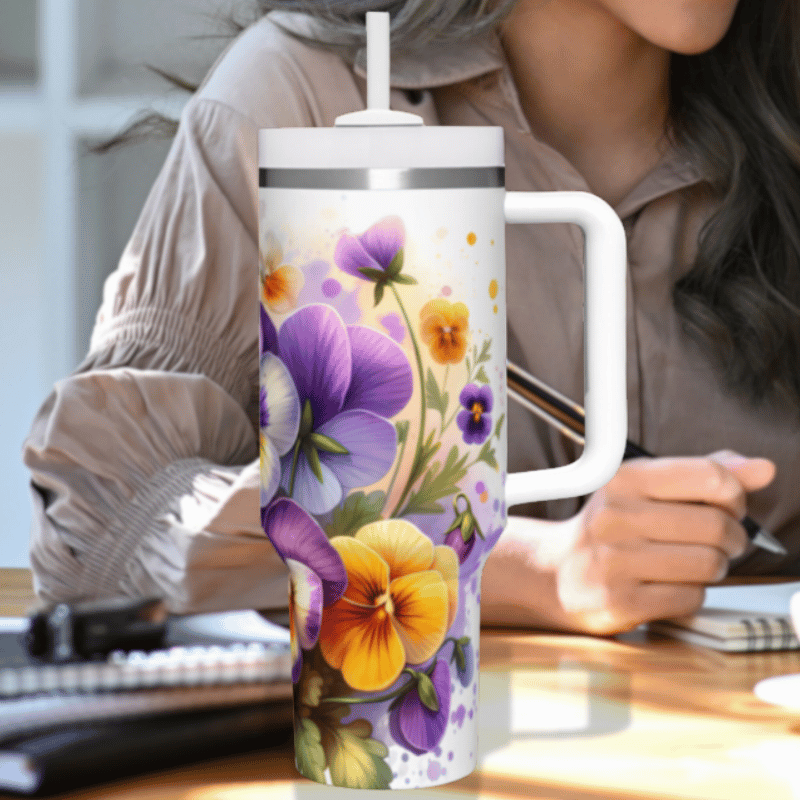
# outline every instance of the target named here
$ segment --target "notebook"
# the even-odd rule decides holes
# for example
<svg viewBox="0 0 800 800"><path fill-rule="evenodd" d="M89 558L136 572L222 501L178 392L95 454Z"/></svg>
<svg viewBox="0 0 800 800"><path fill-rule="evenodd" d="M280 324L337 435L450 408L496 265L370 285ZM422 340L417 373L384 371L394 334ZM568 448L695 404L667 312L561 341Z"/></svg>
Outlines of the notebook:
<svg viewBox="0 0 800 800"><path fill-rule="evenodd" d="M292 705L272 703L160 715L156 718L134 718L123 721L110 720L50 728L33 736L24 736L0 742L0 792L8 791L27 794L60 793L70 789L188 763L277 746L285 746L291 741ZM270 758L269 752L254 757Z"/></svg>
<svg viewBox="0 0 800 800"><path fill-rule="evenodd" d="M290 675L289 631L266 620L254 611L240 611L221 614L207 614L169 620L166 637L167 648L146 653L139 651L111 653L106 661L89 661L59 664L44 664L28 658L21 637L29 624L26 618L0 619L0 632L7 634L0 639L0 698L49 692L69 693L123 691L142 688L194 686L288 680Z"/></svg>
<svg viewBox="0 0 800 800"><path fill-rule="evenodd" d="M800 643L794 631L790 615L790 600L793 594L800 592L800 581L775 583L739 584L708 587L703 607L694 615L651 622L648 627L651 631L718 650L740 652L799 649Z"/></svg>
<svg viewBox="0 0 800 800"><path fill-rule="evenodd" d="M170 618L164 649L150 652L112 653L106 661L54 665L35 662L28 656L21 637L29 622L24 618L0 619L0 790L38 794L50 784L60 791L69 785L77 785L265 745L277 731L285 738L291 722L291 662L288 630L268 621L253 611ZM106 772L94 767L106 764Z"/></svg>

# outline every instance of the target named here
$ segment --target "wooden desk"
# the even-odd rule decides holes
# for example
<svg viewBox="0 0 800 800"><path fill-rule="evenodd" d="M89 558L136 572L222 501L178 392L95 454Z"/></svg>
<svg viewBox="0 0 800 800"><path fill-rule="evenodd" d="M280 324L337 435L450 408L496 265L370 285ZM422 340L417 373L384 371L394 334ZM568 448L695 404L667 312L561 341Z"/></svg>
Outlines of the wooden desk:
<svg viewBox="0 0 800 800"><path fill-rule="evenodd" d="M636 632L610 639L486 629L481 636L481 738L478 771L459 782L435 789L403 794L410 798L544 798L578 800L643 800L647 798L690 798L700 800L785 800L800 797L800 714L768 706L755 698L751 687L763 677L800 671L800 653L724 654ZM149 775L59 796L63 800L328 800L339 794L300 778L294 770L291 742L281 747ZM0 569L0 610L6 614L22 613L32 600L28 574Z"/></svg>

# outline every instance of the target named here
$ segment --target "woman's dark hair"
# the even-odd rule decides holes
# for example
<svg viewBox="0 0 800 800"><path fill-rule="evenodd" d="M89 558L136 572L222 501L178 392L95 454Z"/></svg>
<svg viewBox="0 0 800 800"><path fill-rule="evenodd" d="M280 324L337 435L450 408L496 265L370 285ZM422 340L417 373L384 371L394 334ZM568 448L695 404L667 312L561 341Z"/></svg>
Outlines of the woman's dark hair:
<svg viewBox="0 0 800 800"><path fill-rule="evenodd" d="M693 56L673 55L671 70L671 112L676 140L708 179L721 205L701 231L698 256L690 271L676 282L673 300L686 332L706 350L732 390L753 403L774 399L790 403L800 409L800 5L794 0L740 0L730 28L723 40L709 52Z"/></svg>
<svg viewBox="0 0 800 800"><path fill-rule="evenodd" d="M487 33L514 5L516 0L322 0L257 0L262 14L275 10L297 11L312 14L317 22L317 41L330 49L338 50L348 60L354 60L358 50L365 46L365 14L369 11L383 11L391 13L391 52L414 52L424 48L477 37Z"/></svg>

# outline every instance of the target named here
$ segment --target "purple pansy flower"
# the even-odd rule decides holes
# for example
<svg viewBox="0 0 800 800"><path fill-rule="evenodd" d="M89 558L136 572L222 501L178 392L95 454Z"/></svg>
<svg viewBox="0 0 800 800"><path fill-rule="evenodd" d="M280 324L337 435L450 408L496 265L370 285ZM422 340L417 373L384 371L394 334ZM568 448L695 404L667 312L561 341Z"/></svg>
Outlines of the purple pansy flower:
<svg viewBox="0 0 800 800"><path fill-rule="evenodd" d="M398 744L419 755L434 749L442 739L448 724L450 709L450 672L447 662L438 659L430 676L436 695L439 708L434 712L423 703L416 688L411 689L391 708L389 724L392 736Z"/></svg>
<svg viewBox="0 0 800 800"><path fill-rule="evenodd" d="M480 387L475 384L467 384L460 394L460 402L465 410L460 411L457 417L457 423L463 434L463 439L466 444L482 444L490 434L492 425L491 412L493 405L493 397L491 389L488 385Z"/></svg>
<svg viewBox="0 0 800 800"><path fill-rule="evenodd" d="M444 543L452 548L456 553L460 564L464 563L475 545L476 537L473 533L466 543L463 538L461 527L459 527L449 532L445 537Z"/></svg>
<svg viewBox="0 0 800 800"><path fill-rule="evenodd" d="M454 644L454 652L451 661L455 661L457 675L462 686L468 687L474 676L475 664L475 659L474 650L471 643L467 637L463 637Z"/></svg>
<svg viewBox="0 0 800 800"><path fill-rule="evenodd" d="M335 603L343 594L347 586L347 574L342 560L317 522L294 501L287 498L278 498L262 511L262 527L277 552L287 565L290 575L290 615L292 667L292 681L297 682L302 664L302 649L311 650L317 642L321 625L323 608Z"/></svg>
<svg viewBox="0 0 800 800"><path fill-rule="evenodd" d="M474 547L477 536L484 538L481 528L468 497L463 493L458 493L453 501L454 519L452 523L445 533L444 543L452 548L458 557L460 566L464 564ZM459 511L459 504L460 500L466 504L463 511Z"/></svg>
<svg viewBox="0 0 800 800"><path fill-rule="evenodd" d="M334 308L325 305L313 304L301 308L285 319L277 334L268 318L266 327L262 317L262 338L286 366L297 390L301 412L299 436L293 448L281 460L281 487L312 514L323 514L331 510L349 489L369 485L382 478L394 462L397 445L396 429L389 419L405 407L411 397L413 386L411 367L403 350L386 335L363 326L346 326Z"/></svg>
<svg viewBox="0 0 800 800"><path fill-rule="evenodd" d="M280 482L280 458L290 451L296 440L300 422L300 406L297 392L289 372L279 358L271 353L264 353L261 358L259 396L260 440L261 502L262 507L274 497Z"/></svg>
<svg viewBox="0 0 800 800"><path fill-rule="evenodd" d="M277 344L277 332L272 322L263 305L264 304L260 304L259 350L259 354L262 355L268 351L274 351Z"/></svg>
<svg viewBox="0 0 800 800"><path fill-rule="evenodd" d="M356 277L365 277L360 270L365 269L386 272L397 254L404 247L405 235L404 223L398 216L391 216L380 220L358 237L348 233L343 234L337 244L334 254L334 261L341 270Z"/></svg>

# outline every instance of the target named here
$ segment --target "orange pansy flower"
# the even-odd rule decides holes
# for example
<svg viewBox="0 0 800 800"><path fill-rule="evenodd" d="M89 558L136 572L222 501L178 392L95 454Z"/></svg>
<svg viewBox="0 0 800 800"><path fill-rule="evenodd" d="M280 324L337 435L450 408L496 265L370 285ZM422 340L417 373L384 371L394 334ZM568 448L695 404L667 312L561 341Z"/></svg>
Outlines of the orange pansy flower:
<svg viewBox="0 0 800 800"><path fill-rule="evenodd" d="M282 264L283 258L282 248L273 234L269 232L266 236L260 254L260 271L261 293L262 302L271 310L277 313L286 313L296 306L299 294L304 285L304 276L301 270L288 264Z"/></svg>
<svg viewBox="0 0 800 800"><path fill-rule="evenodd" d="M403 520L383 520L362 527L353 537L333 537L331 543L343 560L348 576L348 586L343 596L324 611L319 640L322 655L330 666L340 670L348 685L359 691L378 691L386 688L397 679L406 663L416 664L426 661L437 652L456 614L458 601L458 559L451 547L434 545L415 525Z"/></svg>
<svg viewBox="0 0 800 800"><path fill-rule="evenodd" d="M464 358L467 347L469 311L465 304L459 302L454 304L440 298L427 302L420 312L420 331L422 340L429 346L433 359L440 364L457 364Z"/></svg>

